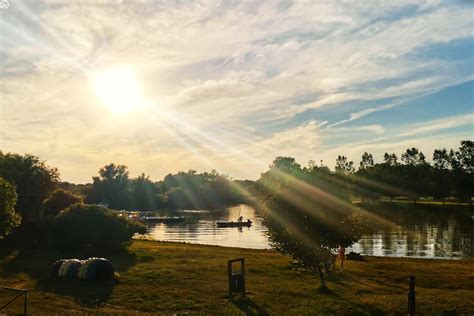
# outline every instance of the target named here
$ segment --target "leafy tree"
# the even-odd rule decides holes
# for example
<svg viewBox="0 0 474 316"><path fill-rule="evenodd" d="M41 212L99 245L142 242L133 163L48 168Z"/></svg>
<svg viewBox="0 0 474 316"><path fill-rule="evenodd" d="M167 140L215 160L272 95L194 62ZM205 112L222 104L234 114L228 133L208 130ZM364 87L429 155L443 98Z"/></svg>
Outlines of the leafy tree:
<svg viewBox="0 0 474 316"><path fill-rule="evenodd" d="M451 158L447 150L443 148L434 150L433 155L433 167L431 170L429 178L429 183L426 184L430 186L430 190L435 198L440 198L444 203L445 197L450 195L452 187L452 175L450 169L451 162Z"/></svg>
<svg viewBox="0 0 474 316"><path fill-rule="evenodd" d="M157 188L153 182L149 179L150 178L143 173L138 177L130 182L131 184L133 192L133 208L143 211L148 210L156 210L159 204L158 199L158 195Z"/></svg>
<svg viewBox="0 0 474 316"><path fill-rule="evenodd" d="M455 160L457 161L457 165L468 174L473 174L474 172L474 142L465 140L466 141L461 141L461 145L458 150L455 154Z"/></svg>
<svg viewBox="0 0 474 316"><path fill-rule="evenodd" d="M123 217L118 216L117 213L105 207L97 205L79 204L79 202L60 212L55 218L53 222L53 226L52 235L55 246L62 250L70 251L83 249L91 245L97 250L106 251L117 251L124 247L131 239L135 233L145 233L145 227L139 223L130 221Z"/></svg>
<svg viewBox="0 0 474 316"><path fill-rule="evenodd" d="M124 209L128 208L129 195L127 190L128 190L130 181L128 175L127 167L123 165L116 165L113 163L105 166L99 170L99 177L93 177L93 185L86 199L87 203L99 203L108 205L111 209Z"/></svg>
<svg viewBox="0 0 474 316"><path fill-rule="evenodd" d="M454 152L453 150L450 151L451 165L453 175L453 179L456 195L463 200L468 200L470 206L472 206L472 197L474 194L474 163L473 159L474 155L474 142L470 141L461 141L461 145L458 150Z"/></svg>
<svg viewBox="0 0 474 316"><path fill-rule="evenodd" d="M362 156L359 168L361 170L373 167L374 165L373 155L366 152L364 152L364 153Z"/></svg>
<svg viewBox="0 0 474 316"><path fill-rule="evenodd" d="M402 154L401 158L404 163L409 166L417 166L421 165L426 164L425 157L423 153L416 148L413 147L406 150L406 152Z"/></svg>
<svg viewBox="0 0 474 316"><path fill-rule="evenodd" d="M353 161L349 161L348 162L347 157L339 155L337 158L336 163L335 169L336 173L346 175L353 173L354 173L355 170L353 165Z"/></svg>
<svg viewBox="0 0 474 316"><path fill-rule="evenodd" d="M303 267L319 273L322 287L325 287L323 270L326 263L331 261L332 257L331 251L341 245L348 246L360 238L360 232L356 214L352 213L352 208L338 178L325 167L301 168L292 157L278 157L257 182L262 198L262 207L265 212L265 223L269 229L268 233L271 244L277 251L291 256Z"/></svg>
<svg viewBox="0 0 474 316"><path fill-rule="evenodd" d="M0 238L10 234L13 230L15 228L20 225L21 221L21 217L15 210L15 206L17 199L17 197L14 186L9 183L4 179L0 177Z"/></svg>
<svg viewBox="0 0 474 316"><path fill-rule="evenodd" d="M397 166L398 164L398 158L396 154L395 153L389 154L390 153L385 153L384 156L384 164L390 166Z"/></svg>
<svg viewBox="0 0 474 316"><path fill-rule="evenodd" d="M16 187L16 191L18 198L16 206L16 210L21 214L23 221L28 220L34 220L39 218L42 201L49 196L52 191L56 188L59 178L59 174L56 168L49 167L46 163L35 156L31 155L21 155L10 153L3 154L0 150L0 176Z"/></svg>
<svg viewBox="0 0 474 316"><path fill-rule="evenodd" d="M434 150L433 155L433 167L438 170L447 170L450 166L450 161L451 159L446 149L444 148L442 149L438 149Z"/></svg>
<svg viewBox="0 0 474 316"><path fill-rule="evenodd" d="M68 191L62 189L58 189L53 191L49 197L43 201L42 206L43 216L55 216L61 212L64 209L74 204L83 202L83 198Z"/></svg>

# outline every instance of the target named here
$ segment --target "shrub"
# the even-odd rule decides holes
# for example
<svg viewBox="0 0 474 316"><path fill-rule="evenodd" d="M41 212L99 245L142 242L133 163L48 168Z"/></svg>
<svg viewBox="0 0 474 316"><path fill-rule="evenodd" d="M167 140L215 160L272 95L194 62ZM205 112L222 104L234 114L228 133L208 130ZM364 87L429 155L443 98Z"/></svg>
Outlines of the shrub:
<svg viewBox="0 0 474 316"><path fill-rule="evenodd" d="M54 218L52 235L54 244L61 250L83 250L89 247L102 251L117 251L124 247L131 239L135 233L145 233L145 228L142 224L130 221L125 218L118 216L116 212L112 211L105 207L97 205L79 204L75 204L64 210Z"/></svg>
<svg viewBox="0 0 474 316"><path fill-rule="evenodd" d="M74 204L78 203L82 203L83 201L82 197L74 194L68 191L62 189L58 189L53 191L49 197L42 202L42 210L44 216L55 216L61 212L64 209Z"/></svg>
<svg viewBox="0 0 474 316"><path fill-rule="evenodd" d="M10 234L14 228L20 225L21 221L21 217L15 210L15 206L17 199L17 195L14 186L12 185L4 179L0 177L0 237Z"/></svg>

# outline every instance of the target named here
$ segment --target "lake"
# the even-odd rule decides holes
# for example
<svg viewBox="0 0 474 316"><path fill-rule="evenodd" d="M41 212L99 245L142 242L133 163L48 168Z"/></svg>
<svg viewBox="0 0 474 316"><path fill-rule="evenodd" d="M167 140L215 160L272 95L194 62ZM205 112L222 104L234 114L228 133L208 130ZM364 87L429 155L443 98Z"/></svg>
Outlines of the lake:
<svg viewBox="0 0 474 316"><path fill-rule="evenodd" d="M455 212L414 212L391 211L383 213L384 220L371 219L369 226L371 230L366 232L359 241L347 250L347 252L354 251L362 253L363 255L380 256L459 259L474 259L474 219L469 215L461 216ZM270 248L266 235L267 228L263 225L263 218L255 209L247 205L240 205L219 211L199 210L185 210L169 212L159 212L160 215L176 215L185 217L185 221L181 223L165 224L161 223L148 226L146 238L156 240L195 243L233 247L264 249ZM244 220L251 219L253 223L252 227L236 228L217 228L216 221L235 221L239 216L243 216Z"/></svg>

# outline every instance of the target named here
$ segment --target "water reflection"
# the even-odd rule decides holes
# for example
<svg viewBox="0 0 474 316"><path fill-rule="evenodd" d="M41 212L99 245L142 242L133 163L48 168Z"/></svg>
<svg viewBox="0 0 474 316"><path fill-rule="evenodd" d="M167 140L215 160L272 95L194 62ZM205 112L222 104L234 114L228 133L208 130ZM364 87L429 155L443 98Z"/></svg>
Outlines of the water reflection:
<svg viewBox="0 0 474 316"><path fill-rule="evenodd" d="M255 209L247 205L241 205L220 211L192 210L187 210L177 211L180 215L186 218L185 222L172 224L159 224L148 227L147 237L156 240L185 242L234 247L262 249L269 248L268 242L265 233L267 229L262 223L263 219L261 215L256 212ZM243 217L245 222L248 218L253 221L252 227L233 227L217 228L216 221L235 221L239 216Z"/></svg>
<svg viewBox="0 0 474 316"><path fill-rule="evenodd" d="M399 257L404 256L426 258L448 258L453 259L470 258L474 258L474 222L470 216L459 214L455 212L436 213L418 212L394 212L392 213L387 212L384 217L393 223L393 225L386 225L376 222L371 223L370 227L375 227L372 231L365 234L358 243L352 246L349 250L360 252L366 255L381 256L392 256Z"/></svg>
<svg viewBox="0 0 474 316"><path fill-rule="evenodd" d="M402 212L393 210L381 215L393 225L388 225L384 222L372 222L368 225L372 229L364 234L360 241L347 250L359 252L365 255L382 256L404 256L428 258L474 258L474 220L469 214L461 215L455 212L434 213L426 212ZM268 241L265 234L268 229L262 224L263 220L261 214L248 205L242 205L219 211L195 210L185 210L169 213L159 213L163 215L177 215L186 217L185 222L169 224L155 224L148 227L147 237L156 240L185 242L223 246L261 249L270 248ZM253 223L252 227L235 228L237 227L217 228L216 221L235 221L239 216L243 216L244 220L251 219Z"/></svg>

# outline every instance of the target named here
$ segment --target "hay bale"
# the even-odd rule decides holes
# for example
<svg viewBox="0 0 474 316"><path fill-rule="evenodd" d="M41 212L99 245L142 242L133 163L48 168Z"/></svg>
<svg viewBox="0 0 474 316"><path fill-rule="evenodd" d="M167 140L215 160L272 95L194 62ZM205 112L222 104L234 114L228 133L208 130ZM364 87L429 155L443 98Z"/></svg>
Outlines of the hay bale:
<svg viewBox="0 0 474 316"><path fill-rule="evenodd" d="M77 278L78 272L83 262L77 259L67 259L61 266L59 270L58 275L59 277L76 278Z"/></svg>
<svg viewBox="0 0 474 316"><path fill-rule="evenodd" d="M60 269L62 265L67 259L61 259L56 261L55 261L52 266L50 272L50 277L54 278L59 276L58 274Z"/></svg>
<svg viewBox="0 0 474 316"><path fill-rule="evenodd" d="M115 270L111 262L104 258L90 258L85 261L80 268L77 276L81 279L89 281L110 281L114 279L114 274Z"/></svg>

